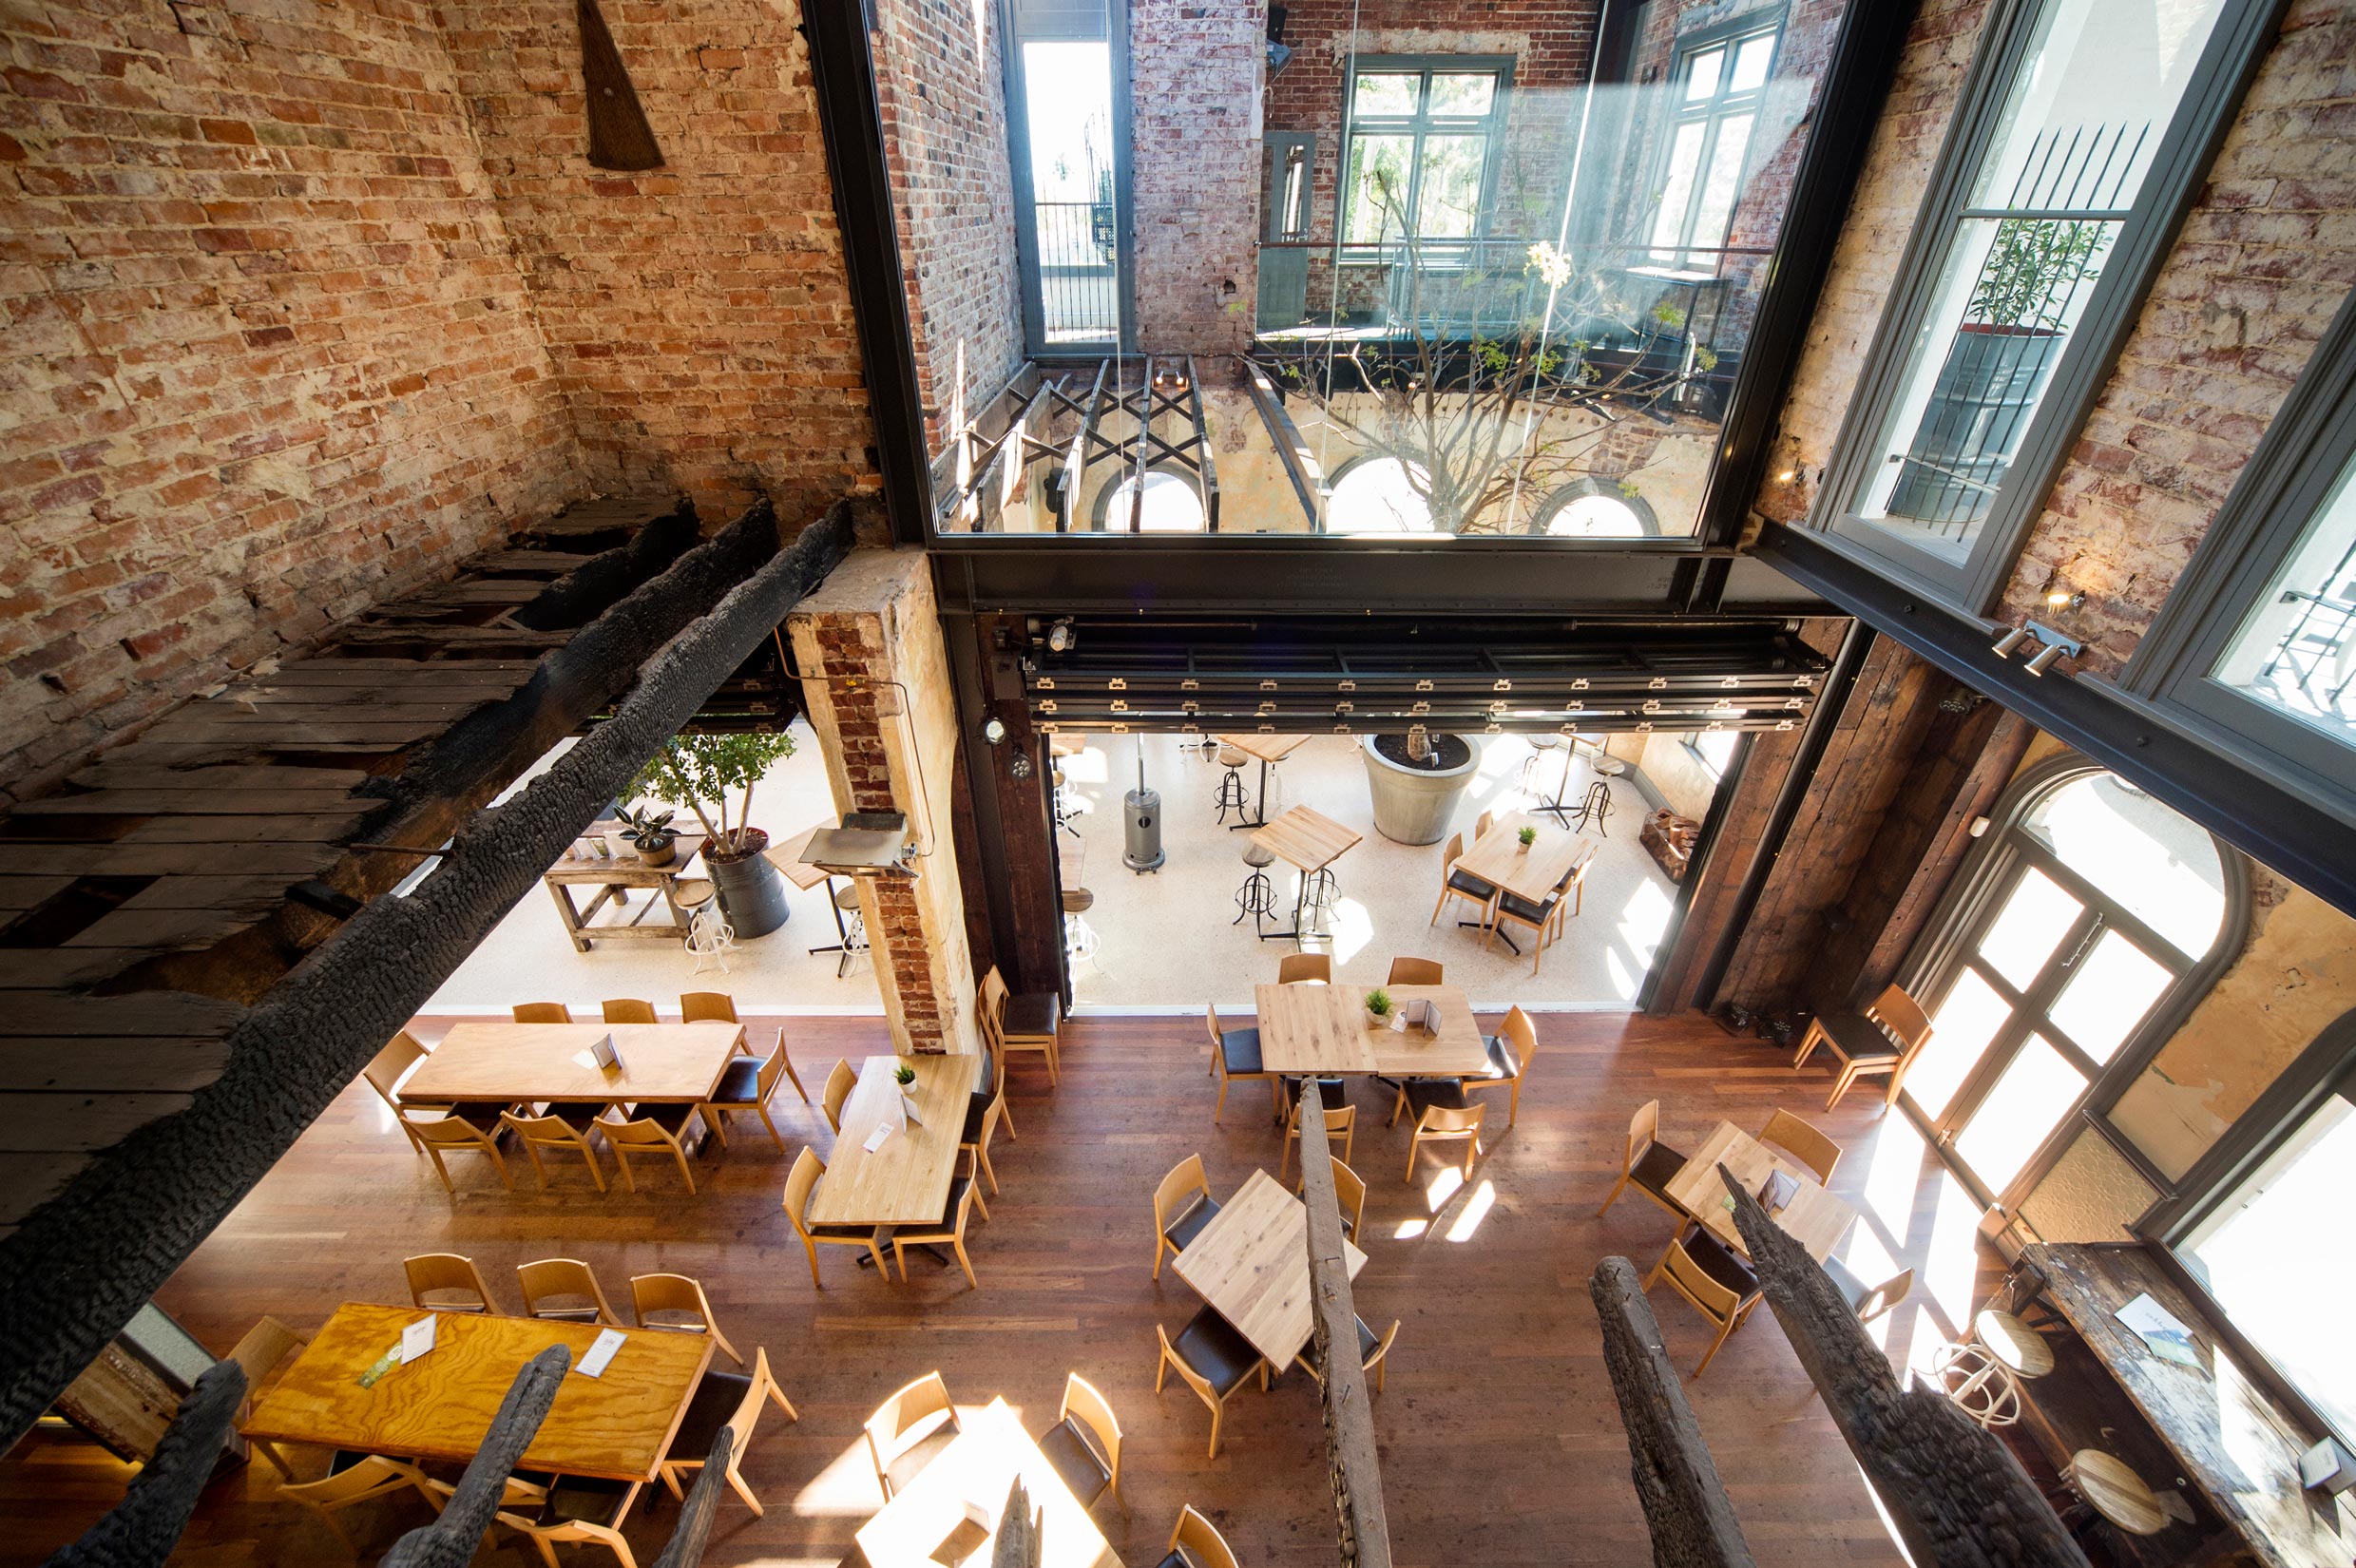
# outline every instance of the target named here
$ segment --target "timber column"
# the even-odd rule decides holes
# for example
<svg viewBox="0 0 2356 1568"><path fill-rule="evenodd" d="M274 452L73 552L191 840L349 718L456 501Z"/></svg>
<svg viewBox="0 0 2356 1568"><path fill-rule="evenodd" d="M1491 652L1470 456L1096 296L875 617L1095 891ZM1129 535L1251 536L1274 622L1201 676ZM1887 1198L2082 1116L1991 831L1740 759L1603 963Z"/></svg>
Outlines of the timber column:
<svg viewBox="0 0 2356 1568"><path fill-rule="evenodd" d="M904 812L916 850L917 879L861 877L855 882L875 971L896 1050L974 1053L979 1045L974 1010L975 989L956 855L951 841L951 796L958 735L955 701L930 577L922 550L855 550L786 619L794 659L839 812Z"/></svg>

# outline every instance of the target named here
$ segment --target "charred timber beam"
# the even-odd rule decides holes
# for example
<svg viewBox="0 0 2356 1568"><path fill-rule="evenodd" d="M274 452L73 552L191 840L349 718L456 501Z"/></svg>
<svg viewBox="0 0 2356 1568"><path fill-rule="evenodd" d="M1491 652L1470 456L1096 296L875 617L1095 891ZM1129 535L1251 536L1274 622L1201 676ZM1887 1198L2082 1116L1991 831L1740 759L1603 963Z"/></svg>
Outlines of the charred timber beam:
<svg viewBox="0 0 2356 1568"><path fill-rule="evenodd" d="M155 1450L129 1482L124 1500L79 1539L55 1551L47 1560L44 1568L160 1568L173 1550L199 1498L212 1475L247 1388L243 1370L235 1361L221 1361L201 1374L163 1432Z"/></svg>
<svg viewBox="0 0 2356 1568"><path fill-rule="evenodd" d="M1603 1352L1629 1442L1632 1476L1653 1541L1656 1568L1753 1568L1753 1558L1676 1372L1669 1363L1657 1324L1633 1265L1621 1256L1604 1258L1590 1276L1590 1293L1601 1325Z"/></svg>
<svg viewBox="0 0 2356 1568"><path fill-rule="evenodd" d="M1109 359L1100 363L1081 423L1074 435L1064 459L1061 501L1057 522L1058 532L1073 531L1087 465L1087 444L1092 436L1102 407L1105 378L1113 364Z"/></svg>
<svg viewBox="0 0 2356 1568"><path fill-rule="evenodd" d="M379 1568L465 1568L481 1545L504 1497L506 1483L540 1428L571 1363L570 1349L561 1345L545 1348L517 1372L478 1449L436 1520L404 1534L384 1555Z"/></svg>
<svg viewBox="0 0 2356 1568"><path fill-rule="evenodd" d="M704 571L687 559L584 631L567 650L640 675L613 716L495 813L461 827L440 866L407 897L374 900L232 1025L227 1067L181 1112L144 1126L90 1164L0 1244L0 1447L12 1443L227 1214L518 901L656 751L852 547L852 511L841 503L680 632L671 578Z"/></svg>
<svg viewBox="0 0 2356 1568"><path fill-rule="evenodd" d="M1339 1534L1340 1560L1344 1568L1389 1568L1391 1557L1366 1372L1359 1358L1357 1322L1329 1150L1325 1138L1312 1136L1300 1138L1313 1329L1312 1353L1321 1382L1321 1403Z"/></svg>
<svg viewBox="0 0 2356 1568"><path fill-rule="evenodd" d="M1281 403L1274 385L1258 365L1247 359L1241 362L1246 374L1248 390L1290 479L1312 532L1319 530L1320 499L1326 492L1326 482L1317 463Z"/></svg>
<svg viewBox="0 0 2356 1568"><path fill-rule="evenodd" d="M539 596L512 611L513 623L528 629L549 630L581 625L592 620L606 607L661 573L698 544L698 520L692 502L682 495L669 510L652 519L626 543L593 556L549 584Z"/></svg>
<svg viewBox="0 0 2356 1568"><path fill-rule="evenodd" d="M736 1439L732 1426L722 1426L680 1508L680 1519L668 1542L656 1559L653 1568L699 1568L732 1459Z"/></svg>
<svg viewBox="0 0 2356 1568"><path fill-rule="evenodd" d="M1948 1568L2085 1568L2086 1558L2043 1496L2005 1447L1942 1395L1926 1387L1902 1387L1887 1360L1831 1281L1800 1244L1774 1223L1744 1185L1721 1164L1718 1174L1733 1200L1735 1223L1756 1270L1765 1296L1914 1562Z"/></svg>
<svg viewBox="0 0 2356 1568"><path fill-rule="evenodd" d="M1034 1508L1019 1474L1012 1480L992 1544L991 1568L1040 1568L1044 1544L1042 1513Z"/></svg>

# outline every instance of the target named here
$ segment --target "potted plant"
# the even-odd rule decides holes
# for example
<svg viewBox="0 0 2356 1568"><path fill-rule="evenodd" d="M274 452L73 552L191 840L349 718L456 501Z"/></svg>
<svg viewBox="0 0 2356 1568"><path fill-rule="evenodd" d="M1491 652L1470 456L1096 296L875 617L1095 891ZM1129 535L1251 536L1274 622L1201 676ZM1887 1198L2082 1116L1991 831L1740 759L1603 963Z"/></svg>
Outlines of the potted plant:
<svg viewBox="0 0 2356 1568"><path fill-rule="evenodd" d="M676 813L669 811L657 813L650 807L642 807L634 813L624 807L616 815L623 825L622 836L636 849L642 863L648 867L658 869L670 866L675 861L677 833L672 826Z"/></svg>
<svg viewBox="0 0 2356 1568"><path fill-rule="evenodd" d="M772 764L794 754L795 744L786 732L676 735L643 766L628 792L690 810L709 836L702 853L734 933L740 941L764 935L785 923L790 912L782 878L762 854L769 835L749 823L755 787ZM730 810L730 792L739 792L734 813Z"/></svg>
<svg viewBox="0 0 2356 1568"><path fill-rule="evenodd" d="M1479 770L1480 751L1474 740L1455 734L1434 734L1419 723L1401 734L1380 734L1367 736L1361 747L1377 831L1391 841L1411 845L1432 844L1443 838L1461 798Z"/></svg>
<svg viewBox="0 0 2356 1568"><path fill-rule="evenodd" d="M1526 854L1535 844L1538 834L1537 827L1525 825L1517 832L1518 847L1517 853Z"/></svg>
<svg viewBox="0 0 2356 1568"><path fill-rule="evenodd" d="M905 1109L911 1120L917 1119L917 1106L912 1093L917 1075L912 1065L904 1063L895 1068L893 1076L899 1086Z"/></svg>
<svg viewBox="0 0 2356 1568"><path fill-rule="evenodd" d="M1385 989L1377 988L1368 993L1363 1001L1370 1026L1387 1028L1395 1004Z"/></svg>

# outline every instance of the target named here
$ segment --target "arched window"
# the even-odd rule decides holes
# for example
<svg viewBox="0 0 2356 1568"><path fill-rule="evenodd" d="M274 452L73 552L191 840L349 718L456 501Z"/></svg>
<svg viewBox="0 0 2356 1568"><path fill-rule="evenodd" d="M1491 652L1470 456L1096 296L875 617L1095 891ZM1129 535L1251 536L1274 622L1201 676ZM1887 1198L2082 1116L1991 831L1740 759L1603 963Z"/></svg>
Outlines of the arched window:
<svg viewBox="0 0 2356 1568"><path fill-rule="evenodd" d="M1140 492L1140 479L1134 473L1101 489L1095 509L1098 529L1123 532L1130 531L1133 506L1138 506L1137 526L1140 532L1206 532L1206 521L1199 495L1191 475L1173 470L1152 469L1143 474L1141 506L1135 501Z"/></svg>
<svg viewBox="0 0 2356 1568"><path fill-rule="evenodd" d="M1402 458L1367 455L1351 459L1336 470L1326 507L1324 532L1347 535L1434 532L1435 526L1426 499L1415 490L1413 480L1425 477L1420 466L1411 471Z"/></svg>
<svg viewBox="0 0 2356 1568"><path fill-rule="evenodd" d="M1905 1100L1992 1198L2013 1186L2073 1111L2132 1079L2242 947L2247 926L2246 864L2201 829L2127 782L2073 755L2040 764L2015 782L1909 966L1907 987L1932 1014L1933 1036L1904 1080Z"/></svg>
<svg viewBox="0 0 2356 1568"><path fill-rule="evenodd" d="M1641 497L1625 491L1619 482L1588 476L1555 489L1533 513L1530 532L1560 537L1619 538L1658 536L1660 530L1656 513Z"/></svg>

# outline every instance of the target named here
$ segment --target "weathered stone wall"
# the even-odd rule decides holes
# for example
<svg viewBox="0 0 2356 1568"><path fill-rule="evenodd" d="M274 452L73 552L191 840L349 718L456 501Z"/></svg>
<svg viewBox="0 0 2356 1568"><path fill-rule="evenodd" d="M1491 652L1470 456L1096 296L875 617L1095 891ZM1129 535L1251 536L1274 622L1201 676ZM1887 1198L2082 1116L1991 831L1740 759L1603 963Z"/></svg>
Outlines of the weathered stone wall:
<svg viewBox="0 0 2356 1568"><path fill-rule="evenodd" d="M1139 346L1145 353L1228 354L1248 350L1254 331L1261 173L1261 86L1264 68L1265 1L1131 0L1132 181L1135 244L1134 281Z"/></svg>
<svg viewBox="0 0 2356 1568"><path fill-rule="evenodd" d="M0 792L37 790L108 735L152 716L193 690L439 571L497 535L505 519L542 515L588 487L581 454L469 128L465 103L431 6L412 0L358 0L326 9L306 0L52 0L0 10L0 307L7 323L0 375Z"/></svg>

